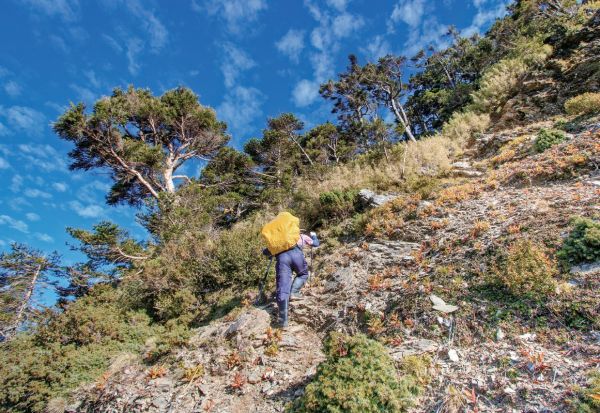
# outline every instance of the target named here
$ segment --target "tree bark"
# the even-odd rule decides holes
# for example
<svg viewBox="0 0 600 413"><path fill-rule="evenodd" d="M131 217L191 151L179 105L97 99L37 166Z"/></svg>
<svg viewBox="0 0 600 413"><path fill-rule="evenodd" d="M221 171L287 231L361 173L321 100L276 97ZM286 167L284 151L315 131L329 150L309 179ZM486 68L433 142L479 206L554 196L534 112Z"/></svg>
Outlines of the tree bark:
<svg viewBox="0 0 600 413"><path fill-rule="evenodd" d="M408 119L402 105L397 103L395 99L390 98L391 104L394 114L396 118L405 128L405 132L410 140L414 142L417 141L412 133Z"/></svg>
<svg viewBox="0 0 600 413"><path fill-rule="evenodd" d="M11 332L6 335L11 336L15 334L23 320L26 308L27 308L31 299L38 278L42 268L42 264L39 264L34 272L33 276L24 297L23 296L23 301L17 312L15 320L9 330Z"/></svg>

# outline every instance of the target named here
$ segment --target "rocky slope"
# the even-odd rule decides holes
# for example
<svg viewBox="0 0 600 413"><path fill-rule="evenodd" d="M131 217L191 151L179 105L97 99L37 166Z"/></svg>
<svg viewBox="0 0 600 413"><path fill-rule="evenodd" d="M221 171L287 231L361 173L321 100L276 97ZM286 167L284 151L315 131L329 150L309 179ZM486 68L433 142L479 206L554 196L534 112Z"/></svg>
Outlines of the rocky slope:
<svg viewBox="0 0 600 413"><path fill-rule="evenodd" d="M195 336L165 364L150 366L141 359L126 354L116 360L100 381L79 390L77 403L66 410L76 412L281 412L289 401L299 396L322 360L321 343L327 333L334 330L352 333L363 331L384 342L391 356L400 363L408 355L425 354L430 378L414 412L465 411L530 412L566 411L576 386L585 384L585 373L600 364L600 334L592 328L569 328L558 314L566 296L591 304L592 317L598 315L600 266L573 269L569 275L558 280L559 294L535 314L480 293L494 246L524 236L536 242L559 241L567 233L569 216L592 216L600 211L600 138L597 120L592 119L570 134L567 141L539 155L526 149L546 122L489 134L482 137L470 155L454 166L457 178L428 200L393 198L371 212L375 214L394 211L386 221L386 233L359 240L317 256L316 275L306 289L306 298L291 304L292 327L282 332L271 329L275 305L258 306L248 305L196 331ZM568 157L583 154L584 160ZM439 298L451 306L440 306ZM392 207L401 204L400 213Z"/></svg>

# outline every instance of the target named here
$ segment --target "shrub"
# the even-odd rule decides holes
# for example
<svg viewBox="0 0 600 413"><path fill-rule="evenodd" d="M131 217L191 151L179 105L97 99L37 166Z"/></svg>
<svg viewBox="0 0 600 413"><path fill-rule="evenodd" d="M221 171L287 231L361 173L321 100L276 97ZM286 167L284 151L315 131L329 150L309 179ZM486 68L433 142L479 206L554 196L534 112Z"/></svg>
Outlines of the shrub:
<svg viewBox="0 0 600 413"><path fill-rule="evenodd" d="M469 108L480 113L490 113L494 112L502 106L510 97L515 90L522 76L527 72L528 66L520 58L511 58L502 60L489 68L483 75L480 81L480 88L472 94L472 103Z"/></svg>
<svg viewBox="0 0 600 413"><path fill-rule="evenodd" d="M356 209L356 205L358 192L357 190L334 190L327 192L321 193L319 197L320 208L320 212L323 217L331 219L344 219L352 216Z"/></svg>
<svg viewBox="0 0 600 413"><path fill-rule="evenodd" d="M442 130L442 135L453 141L455 141L467 143L471 141L479 134L480 134L486 130L490 124L490 116L487 114L477 114L473 112L468 111L455 113L443 127Z"/></svg>
<svg viewBox="0 0 600 413"><path fill-rule="evenodd" d="M325 344L326 360L319 365L314 381L306 387L305 394L294 402L288 411L293 413L308 412L354 413L399 412L406 411L413 404L413 400L422 390L415 377L409 374L404 375L398 380L393 361L381 344L361 334L353 336L346 336L333 332Z"/></svg>
<svg viewBox="0 0 600 413"><path fill-rule="evenodd" d="M543 152L553 146L560 143L565 142L566 138L565 134L561 131L557 130L553 130L541 129L538 134L535 140L534 145L534 150L539 153Z"/></svg>
<svg viewBox="0 0 600 413"><path fill-rule="evenodd" d="M588 387L584 388L576 388L577 398L573 402L573 408L571 411L575 413L591 413L600 411L600 398L598 397L600 394L600 371L593 370L588 373Z"/></svg>
<svg viewBox="0 0 600 413"><path fill-rule="evenodd" d="M547 256L545 252L528 240L519 240L509 246L507 251L500 255L492 270L492 274L496 282L500 283L507 290L514 296L537 300L541 300L545 298L555 290L555 282L554 277L557 272L556 267L551 259Z"/></svg>
<svg viewBox="0 0 600 413"><path fill-rule="evenodd" d="M589 115L593 114L600 113L600 93L592 93L588 92L577 96L570 99L566 101L565 105L565 109L568 114L580 116L581 115Z"/></svg>
<svg viewBox="0 0 600 413"><path fill-rule="evenodd" d="M569 235L564 241L563 246L557 255L566 265L574 265L582 263L600 261L600 223L588 218L580 217L574 217L571 222L573 229Z"/></svg>
<svg viewBox="0 0 600 413"><path fill-rule="evenodd" d="M128 310L121 305L116 289L105 285L98 285L91 289L89 294L70 304L64 312L56 315L37 333L22 334L9 342L0 344L0 412L42 412L50 399L64 397L82 383L91 382L101 375L109 365L111 358L122 352L136 352L141 350L147 338L162 331L161 327L152 325L149 317L144 312Z"/></svg>

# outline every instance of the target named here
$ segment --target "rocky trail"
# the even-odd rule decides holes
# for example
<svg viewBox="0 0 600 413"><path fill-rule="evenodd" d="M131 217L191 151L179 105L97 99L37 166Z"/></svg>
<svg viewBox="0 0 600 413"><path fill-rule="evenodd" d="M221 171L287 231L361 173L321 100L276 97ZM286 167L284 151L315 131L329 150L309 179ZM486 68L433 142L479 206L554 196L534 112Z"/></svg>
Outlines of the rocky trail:
<svg viewBox="0 0 600 413"><path fill-rule="evenodd" d="M526 231L529 239L547 239L550 233L559 239L570 216L597 213L599 194L597 171L544 185L489 185L492 173L495 180L503 166L484 175L475 169L471 158L454 165L455 175L477 190L449 205L435 201L418 201L413 212L418 219L398 222L386 237L345 243L329 255L317 256L316 275L303 291L305 298L290 302L291 326L284 331L274 330L275 304L261 306L247 305L197 330L187 345L172 356L170 363L151 366L133 355L121 355L99 381L79 390L79 402L66 410L73 412L223 412L282 412L290 401L301 395L324 356L320 346L329 331L364 332L383 341L392 358L399 364L409 356L426 355L429 380L423 384L425 389L413 412L563 412L575 386L585 383L584 372L600 364L600 333L593 331L573 331L552 336L554 319L550 313L547 328L541 329L516 319L506 320L496 316L506 310L471 292L479 281L472 274L485 272L484 254L502 237ZM577 268L558 285L566 291L598 291L600 266ZM385 208L386 202L394 202L394 196L383 197L366 190L362 195L375 206ZM496 136L506 140L506 133ZM450 271L455 277L443 276Z"/></svg>

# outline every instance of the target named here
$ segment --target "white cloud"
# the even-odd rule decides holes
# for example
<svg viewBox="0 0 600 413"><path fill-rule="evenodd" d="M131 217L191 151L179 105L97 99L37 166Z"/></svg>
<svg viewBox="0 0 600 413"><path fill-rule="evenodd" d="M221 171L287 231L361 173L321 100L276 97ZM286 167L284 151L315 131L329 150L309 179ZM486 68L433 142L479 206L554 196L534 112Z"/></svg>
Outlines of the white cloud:
<svg viewBox="0 0 600 413"><path fill-rule="evenodd" d="M28 225L24 222L13 218L7 215L0 215L0 225L6 225L11 228L23 233L28 233Z"/></svg>
<svg viewBox="0 0 600 413"><path fill-rule="evenodd" d="M51 34L48 38L51 44L57 49L63 52L64 53L69 53L70 49L66 42L65 41L62 37L55 34Z"/></svg>
<svg viewBox="0 0 600 413"><path fill-rule="evenodd" d="M36 198L49 199L53 196L49 193L38 189L32 188L28 188L22 193L27 197L32 198Z"/></svg>
<svg viewBox="0 0 600 413"><path fill-rule="evenodd" d="M305 5L319 25L310 32L310 43L317 50L310 54L310 59L313 69L313 79L302 79L295 86L292 92L292 99L296 105L303 107L313 103L318 97L319 84L332 77L335 73L334 59L343 39L352 36L364 26L364 19L360 16L345 11L346 2L340 1L334 1L327 3L336 9L337 14L320 8L317 4L310 0L305 0Z"/></svg>
<svg viewBox="0 0 600 413"><path fill-rule="evenodd" d="M106 34L102 34L102 37L111 48L118 53L122 53L123 51L123 47L111 36Z"/></svg>
<svg viewBox="0 0 600 413"><path fill-rule="evenodd" d="M138 17L141 25L146 31L149 36L149 43L152 50L155 53L161 50L168 42L168 31L166 28L153 12L149 9L147 4L143 4L140 0L127 0L125 3L134 16Z"/></svg>
<svg viewBox="0 0 600 413"><path fill-rule="evenodd" d="M3 124L0 121L0 136L5 136L10 134L10 132L8 128Z"/></svg>
<svg viewBox="0 0 600 413"><path fill-rule="evenodd" d="M477 9L477 13L474 17L470 26L462 30L461 29L461 34L466 37L481 33L484 28L497 19L503 17L507 12L507 7L510 3L510 0L493 1L489 1L489 5L487 0L474 0L473 3Z"/></svg>
<svg viewBox="0 0 600 413"><path fill-rule="evenodd" d="M98 205L94 204L90 204L85 206L78 201L70 201L69 206L80 216L86 218L98 218L104 215L104 208Z"/></svg>
<svg viewBox="0 0 600 413"><path fill-rule="evenodd" d="M225 58L221 66L221 70L223 74L225 86L228 88L232 88L236 83L237 79L241 72L252 68L256 66L256 62L249 57L243 50L230 43L226 43L224 46L225 54Z"/></svg>
<svg viewBox="0 0 600 413"><path fill-rule="evenodd" d="M85 87L74 84L70 84L69 86L77 95L78 99L86 103L90 104L94 102L97 98L98 97L96 93Z"/></svg>
<svg viewBox="0 0 600 413"><path fill-rule="evenodd" d="M87 70L83 72L84 76L86 77L93 87L98 88L101 86L101 83L97 77L95 71L93 70Z"/></svg>
<svg viewBox="0 0 600 413"><path fill-rule="evenodd" d="M393 32L394 25L401 21L413 28L417 27L421 22L424 12L425 0L400 0L394 7L388 23L388 30Z"/></svg>
<svg viewBox="0 0 600 413"><path fill-rule="evenodd" d="M21 176L17 174L13 176L11 181L10 190L14 192L18 192L20 189L22 185L24 180L23 180L22 176Z"/></svg>
<svg viewBox="0 0 600 413"><path fill-rule="evenodd" d="M226 94L224 101L217 107L217 112L222 119L227 123L234 135L234 141L241 141L237 135L246 135L250 126L254 120L262 115L261 105L264 99L263 95L258 89L250 87L236 86Z"/></svg>
<svg viewBox="0 0 600 413"><path fill-rule="evenodd" d="M20 85L16 82L11 80L4 84L4 89L7 94L12 97L16 97L20 95L21 93L21 89Z"/></svg>
<svg viewBox="0 0 600 413"><path fill-rule="evenodd" d="M217 15L225 21L230 32L237 34L241 32L245 28L247 24L256 21L260 12L267 9L267 4L266 0L208 0L205 4L205 8L209 15ZM196 1L192 1L192 8L197 11L203 10L203 7L199 5Z"/></svg>
<svg viewBox="0 0 600 413"><path fill-rule="evenodd" d="M52 185L52 186L56 191L60 192L64 192L68 189L68 185L66 183L62 182L54 182Z"/></svg>
<svg viewBox="0 0 600 413"><path fill-rule="evenodd" d="M54 239L49 235L45 233L35 233L34 235L37 239L41 241L50 243L54 242Z"/></svg>
<svg viewBox="0 0 600 413"><path fill-rule="evenodd" d="M10 166L9 162L3 158L1 156L0 159L0 169L8 169Z"/></svg>
<svg viewBox="0 0 600 413"><path fill-rule="evenodd" d="M26 218L30 221L35 222L33 221L38 221L40 220L40 216L38 214L31 212L26 214Z"/></svg>
<svg viewBox="0 0 600 413"><path fill-rule="evenodd" d="M45 144L35 144L31 143L29 144L22 144L18 145L18 151L17 155L21 158L27 161L27 164L36 169L40 169L46 172L59 171L67 171L66 163L61 154L56 151L52 146Z"/></svg>
<svg viewBox="0 0 600 413"><path fill-rule="evenodd" d="M298 30L290 29L279 41L275 43L277 49L282 53L291 59L293 62L298 63L300 54L304 47L304 31Z"/></svg>
<svg viewBox="0 0 600 413"><path fill-rule="evenodd" d="M16 197L8 199L8 203L11 209L17 211L21 211L23 206L24 207L31 207L31 203L21 197Z"/></svg>
<svg viewBox="0 0 600 413"><path fill-rule="evenodd" d="M369 61L376 61L380 58L392 53L391 47L388 41L381 35L377 35L372 39L366 47L361 48L361 50L367 57Z"/></svg>
<svg viewBox="0 0 600 413"><path fill-rule="evenodd" d="M328 0L326 1L329 6L332 7L336 8L340 12L345 10L347 5L347 0Z"/></svg>
<svg viewBox="0 0 600 413"><path fill-rule="evenodd" d="M304 107L309 105L315 101L319 96L319 83L307 79L303 79L297 83L292 93L292 98L295 104L300 107Z"/></svg>
<svg viewBox="0 0 600 413"><path fill-rule="evenodd" d="M339 38L343 38L347 37L364 26L364 21L361 16L353 15L349 13L344 13L333 18L333 26L332 26L334 35Z"/></svg>
<svg viewBox="0 0 600 413"><path fill-rule="evenodd" d="M29 135L40 135L43 131L47 123L44 115L40 112L31 108L22 106L11 106L13 107L4 108L0 107L0 116L4 117L8 123L8 127L14 131L23 132Z"/></svg>
<svg viewBox="0 0 600 413"><path fill-rule="evenodd" d="M79 10L79 0L20 0L20 2L39 12L43 13L51 17L55 17L56 16L67 22L73 21L78 18Z"/></svg>
<svg viewBox="0 0 600 413"><path fill-rule="evenodd" d="M142 51L143 47L143 41L138 38L132 38L128 40L126 48L126 55L128 63L128 70L132 75L136 75L139 71L140 65L138 61L138 54Z"/></svg>
<svg viewBox="0 0 600 413"><path fill-rule="evenodd" d="M88 204L94 204L98 202L97 199L99 194L104 194L108 192L111 187L108 183L99 181L97 180L93 180L80 187L77 191L77 198L81 201Z"/></svg>

